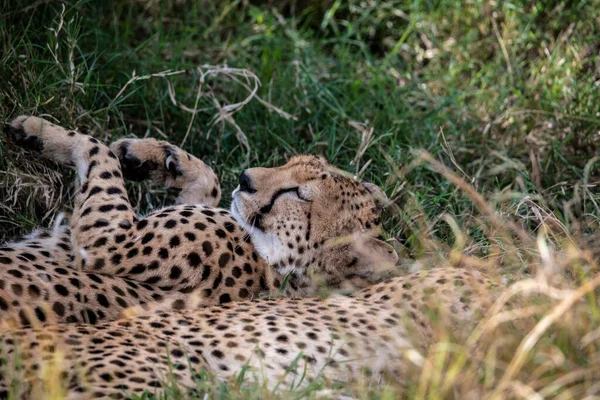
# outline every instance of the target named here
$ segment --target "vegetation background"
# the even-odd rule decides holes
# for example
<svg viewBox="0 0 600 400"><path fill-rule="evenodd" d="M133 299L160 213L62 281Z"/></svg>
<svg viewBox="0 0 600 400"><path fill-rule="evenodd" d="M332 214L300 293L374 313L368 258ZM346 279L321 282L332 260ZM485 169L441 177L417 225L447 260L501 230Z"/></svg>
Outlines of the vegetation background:
<svg viewBox="0 0 600 400"><path fill-rule="evenodd" d="M422 264L475 265L510 282L531 277L550 265L567 268L570 286L585 285L596 270L593 257L600 247L600 11L600 1L316 0L249 1L119 0L110 1L8 0L0 1L0 117L5 123L20 114L44 115L67 127L75 127L107 142L123 136L154 137L178 144L212 165L220 177L226 195L235 187L238 174L247 166L276 166L295 153L319 153L341 168L384 187L392 202L384 219L388 237L394 241L402 257L401 270L415 269L415 258ZM58 212L70 209L74 190L71 173L17 150L0 135L0 241L24 234L41 225L49 225ZM571 398L589 394L599 370L580 340L598 327L597 303L592 300L564 334L567 339L557 342L557 333L547 333L547 347L536 349L538 361L558 351L564 360L517 387L513 394L537 394L553 381L564 382L538 398L555 395ZM413 388L359 389L357 396L371 398L395 397L394 393L439 397L473 389L492 390L497 380L473 379L461 383L449 356L440 363L439 375L453 380L445 387L426 380ZM165 196L161 189L131 185L130 196L143 212L162 206ZM264 391L250 392L215 384L216 396L265 397ZM305 392L294 392L295 397L312 396L324 388L315 387ZM477 371L481 363L459 367L458 371ZM499 361L491 369L502 377L504 364Z"/></svg>

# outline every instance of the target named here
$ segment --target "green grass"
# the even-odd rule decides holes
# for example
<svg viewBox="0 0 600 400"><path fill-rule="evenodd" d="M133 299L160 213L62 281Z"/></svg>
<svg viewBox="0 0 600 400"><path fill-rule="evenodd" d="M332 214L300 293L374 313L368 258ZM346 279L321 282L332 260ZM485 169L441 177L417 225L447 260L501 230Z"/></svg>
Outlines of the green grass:
<svg viewBox="0 0 600 400"><path fill-rule="evenodd" d="M487 261L512 280L514 273L528 273L540 259L539 250L493 222L462 183L453 182L439 167L419 157L422 148L477 191L500 217L537 236L541 225L558 250L567 239L582 242L600 228L600 89L600 2L594 0L573 2L549 1L512 2L446 1L205 1L82 1L76 2L4 0L0 5L0 115L6 123L19 114L47 114L69 128L75 126L107 142L126 135L149 136L180 144L189 132L183 147L211 164L218 174L227 197L244 167L280 165L290 155L301 153L322 154L334 164L384 187L395 203L384 218L386 229L404 259L448 256L452 250ZM10 238L50 222L56 213L71 207L72 177L52 164L29 158L0 138L0 238ZM164 195L131 186L132 197L143 211L160 206ZM222 120L219 108L245 100L254 84L253 75L262 83L251 100ZM213 391L223 398L251 396L216 385ZM370 388L364 398L392 398L394 393ZM222 66L244 70L230 75ZM199 77L213 69L200 86ZM372 128L371 141L362 138ZM193 108L199 109L190 125Z"/></svg>

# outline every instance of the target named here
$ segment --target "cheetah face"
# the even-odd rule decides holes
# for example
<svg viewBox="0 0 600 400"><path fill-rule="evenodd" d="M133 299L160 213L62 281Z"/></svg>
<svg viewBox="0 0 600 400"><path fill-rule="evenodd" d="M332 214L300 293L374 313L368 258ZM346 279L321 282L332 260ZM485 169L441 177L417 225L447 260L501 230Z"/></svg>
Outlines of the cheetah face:
<svg viewBox="0 0 600 400"><path fill-rule="evenodd" d="M233 192L231 210L234 217L250 234L259 254L281 274L302 274L310 270L323 274L328 284L339 284L342 280L358 278L372 281L377 266L384 264L395 264L398 256L390 245L377 238L380 234L380 209L374 197L382 195L383 191L374 185L360 182L339 172L322 158L315 156L296 156L283 166L275 168L251 168L241 174L238 188Z"/></svg>

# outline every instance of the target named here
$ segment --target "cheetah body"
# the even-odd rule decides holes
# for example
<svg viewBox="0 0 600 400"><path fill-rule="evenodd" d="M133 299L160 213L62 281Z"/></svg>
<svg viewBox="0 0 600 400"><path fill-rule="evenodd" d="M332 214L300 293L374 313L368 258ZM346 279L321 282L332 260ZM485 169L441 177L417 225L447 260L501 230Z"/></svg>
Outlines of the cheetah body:
<svg viewBox="0 0 600 400"><path fill-rule="evenodd" d="M426 316L431 306L447 316L448 326L464 326L489 306L477 292L494 284L480 273L457 269L452 272L434 270L391 279L347 296L297 298L312 294L319 279L334 287L343 287L346 281L359 288L378 279L379 266L394 266L398 256L380 236L378 200L382 190L342 174L317 156L298 156L279 168L252 168L241 174L239 187L233 193L231 212L214 208L219 196L213 197L215 182L212 171L197 159L168 144L120 141L108 148L92 138L65 130L40 119L19 117L9 132L17 144L39 151L43 156L76 168L82 181L70 227L39 234L1 249L0 318L33 327L9 328L2 333L2 366L22 365L0 373L0 391L5 393L21 381L17 396L33 396L45 390L47 372L54 371L69 399L118 398L147 391L159 392L171 375L182 386L192 387L204 370L226 380L237 376L241 369L252 372L248 376L272 388L283 382L287 388L317 379L350 380L368 370L369 375L396 380L409 365L423 363L422 351L437 333ZM166 184L183 203L137 219L128 201L122 176ZM158 303L157 308L116 320L125 306ZM259 294L282 290L288 298L259 299ZM52 320L75 323L37 326Z"/></svg>
<svg viewBox="0 0 600 400"><path fill-rule="evenodd" d="M54 362L57 352L61 354L60 372L65 378L65 390L70 399L101 398L123 398L130 394L158 393L174 379L179 385L192 388L205 371L223 380L234 380L243 369L248 382L256 381L270 388L302 386L317 379L344 381L357 379L365 373L380 380L398 382L409 367L422 367L426 345L436 339L435 330L426 316L428 304L442 313L445 326L458 332L467 331L470 324L489 307L480 293L488 293L494 283L479 273L457 269L452 272L433 270L392 279L350 296L331 296L325 299L315 298L292 299L284 298L236 302L185 312L176 311L152 313L96 325L75 324L13 330L2 334L3 343L10 343L6 357L9 366L17 357L25 366L17 371L9 371L0 382L0 387L6 387L12 379L39 387L42 380L37 366ZM469 295L473 300L466 302L458 300ZM444 279L444 284L435 283Z"/></svg>
<svg viewBox="0 0 600 400"><path fill-rule="evenodd" d="M324 250L327 240L379 226L378 214L373 201L362 184L328 172L324 161L315 157L299 157L280 168L256 168L248 170L258 191L248 203L259 203L263 224L271 223L279 238L273 248L278 257L266 251L258 229L238 216L235 220L230 212L216 207L220 199L220 188L215 173L200 160L173 145L151 139L122 139L107 147L94 138L61 127L37 117L17 117L7 131L17 144L77 170L81 184L69 226L41 231L34 237L0 246L0 320L23 325L51 322L82 322L93 323L116 319L130 306L150 306L159 309L179 309L255 298L262 294L282 293L288 297L311 294L313 281L307 277L308 269L319 271L333 287L349 276L372 276L373 261L363 257L354 257L348 246ZM159 210L145 217L138 217L130 205L123 179L147 180L167 186L167 191L175 196L176 205ZM322 207L311 207L313 218L308 211L286 208L291 190L284 187L294 180L318 183L317 190L334 195L341 207L333 212ZM374 239L392 265L396 258L389 245ZM332 218L344 222L339 227L325 221ZM249 195L242 184L237 198ZM332 203L326 197L323 202L328 208ZM284 278L287 282L284 288L279 288ZM233 200L243 210L243 203Z"/></svg>

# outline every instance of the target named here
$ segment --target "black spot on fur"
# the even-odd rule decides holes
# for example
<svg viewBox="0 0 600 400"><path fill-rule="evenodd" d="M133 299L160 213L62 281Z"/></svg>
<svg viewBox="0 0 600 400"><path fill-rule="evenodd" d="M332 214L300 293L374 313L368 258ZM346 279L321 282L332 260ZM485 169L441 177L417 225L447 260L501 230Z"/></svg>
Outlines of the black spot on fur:
<svg viewBox="0 0 600 400"><path fill-rule="evenodd" d="M146 270L146 266L143 264L138 264L135 266L130 270L130 274L141 274L145 272Z"/></svg>
<svg viewBox="0 0 600 400"><path fill-rule="evenodd" d="M122 255L120 254L115 254L111 257L111 261L114 265L118 265L120 264L122 259Z"/></svg>
<svg viewBox="0 0 600 400"><path fill-rule="evenodd" d="M107 308L111 305L105 295L104 295L100 293L98 294L97 294L96 298L99 304L106 308Z"/></svg>
<svg viewBox="0 0 600 400"><path fill-rule="evenodd" d="M127 258L131 259L132 258L136 256L139 252L140 251L136 248L132 248L127 254Z"/></svg>
<svg viewBox="0 0 600 400"><path fill-rule="evenodd" d="M158 253L160 258L163 259L167 259L169 256L168 250L165 248L161 248Z"/></svg>
<svg viewBox="0 0 600 400"><path fill-rule="evenodd" d="M195 268L199 266L201 262L201 259L197 252L192 252L188 254L187 258L189 263L191 267Z"/></svg>
<svg viewBox="0 0 600 400"><path fill-rule="evenodd" d="M222 304L223 304L231 302L231 299L229 294L225 293L219 297L219 303Z"/></svg>
<svg viewBox="0 0 600 400"><path fill-rule="evenodd" d="M140 230L144 228L148 225L148 221L146 219L142 219L144 220L140 220L136 225L136 227L139 231Z"/></svg>
<svg viewBox="0 0 600 400"><path fill-rule="evenodd" d="M203 270L202 276L201 279L203 281L207 280L210 275L211 271L211 266L207 264L208 265L204 265Z"/></svg>
<svg viewBox="0 0 600 400"><path fill-rule="evenodd" d="M65 311L65 307L62 303L56 302L55 302L52 307L52 309L57 315L61 317L64 316Z"/></svg>
<svg viewBox="0 0 600 400"><path fill-rule="evenodd" d="M174 248L180 245L180 240L178 236L176 235L170 239L169 244L171 248Z"/></svg>
<svg viewBox="0 0 600 400"><path fill-rule="evenodd" d="M154 237L155 236L154 233L150 232L147 232L142 238L141 242L142 244L146 244L151 241Z"/></svg>
<svg viewBox="0 0 600 400"><path fill-rule="evenodd" d="M186 236L186 239L192 242L196 240L196 235L191 232L185 232L184 235L185 238Z"/></svg>
<svg viewBox="0 0 600 400"><path fill-rule="evenodd" d="M181 268L180 268L177 266L173 266L171 269L169 277L171 279L176 279L180 277L182 272Z"/></svg>
<svg viewBox="0 0 600 400"><path fill-rule="evenodd" d="M69 294L69 293L66 287L62 285L58 284L57 283L54 287L55 291L62 296L68 296Z"/></svg>
<svg viewBox="0 0 600 400"><path fill-rule="evenodd" d="M218 262L220 268L224 268L227 264L229 262L230 258L231 257L229 253L224 253L220 255Z"/></svg>
<svg viewBox="0 0 600 400"><path fill-rule="evenodd" d="M97 323L98 318L94 311L90 309L86 309L81 311L82 319L87 322L91 324L93 324Z"/></svg>
<svg viewBox="0 0 600 400"><path fill-rule="evenodd" d="M212 290L217 289L220 284L222 280L223 276L222 272L219 271L218 275L214 281L213 283Z"/></svg>
<svg viewBox="0 0 600 400"><path fill-rule="evenodd" d="M224 224L224 228L225 227L227 231L232 232L234 232L235 228L235 225L232 223L228 221L227 220Z"/></svg>
<svg viewBox="0 0 600 400"><path fill-rule="evenodd" d="M203 250L206 255L206 256L210 256L212 254L213 250L212 244L210 242L206 241L204 241L202 245Z"/></svg>
<svg viewBox="0 0 600 400"><path fill-rule="evenodd" d="M220 238L224 238L228 235L221 229L217 229L215 232L216 235Z"/></svg>

